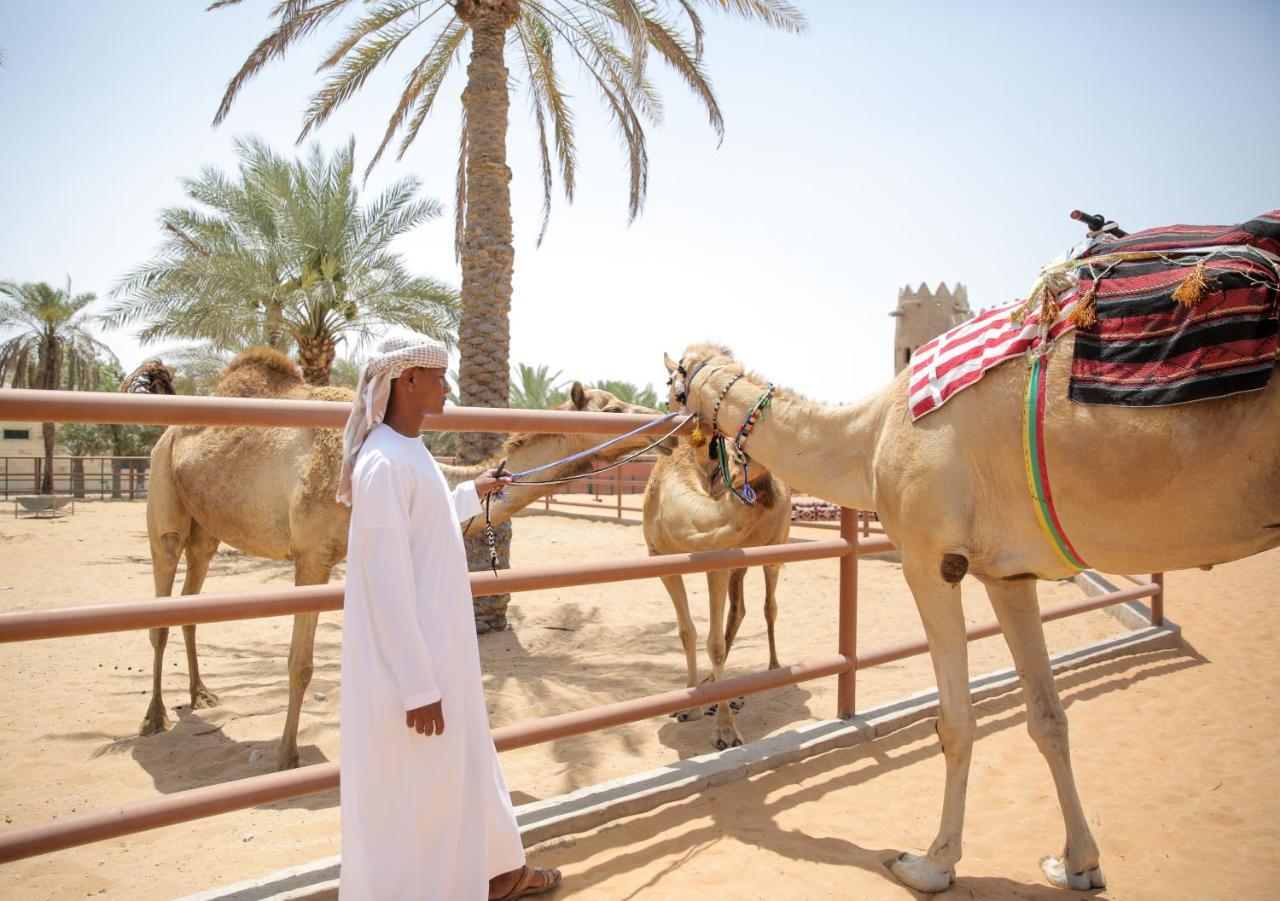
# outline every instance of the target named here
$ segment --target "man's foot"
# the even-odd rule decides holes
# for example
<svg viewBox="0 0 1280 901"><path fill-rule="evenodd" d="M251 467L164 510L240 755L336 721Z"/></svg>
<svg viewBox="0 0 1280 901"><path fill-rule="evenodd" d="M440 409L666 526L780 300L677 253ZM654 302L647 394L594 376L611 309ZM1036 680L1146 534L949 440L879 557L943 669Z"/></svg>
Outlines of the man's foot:
<svg viewBox="0 0 1280 901"><path fill-rule="evenodd" d="M525 865L518 869L490 879L488 896L491 901L508 901L549 892L560 884L562 875L558 869L537 867L533 868Z"/></svg>

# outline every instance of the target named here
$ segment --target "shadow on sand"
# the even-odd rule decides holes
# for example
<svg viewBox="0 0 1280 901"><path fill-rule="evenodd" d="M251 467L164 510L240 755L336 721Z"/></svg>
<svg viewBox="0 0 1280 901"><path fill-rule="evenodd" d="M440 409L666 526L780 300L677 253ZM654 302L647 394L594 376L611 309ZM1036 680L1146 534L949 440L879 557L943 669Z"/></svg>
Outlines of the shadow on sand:
<svg viewBox="0 0 1280 901"><path fill-rule="evenodd" d="M778 825L779 814L940 754L932 719L914 724L875 741L824 754L671 804L625 821L625 828L605 828L582 839L566 839L552 844L549 853L560 866L571 866L595 857L604 860L575 875L572 889L583 893L615 873L651 869L664 858L675 858L626 898L646 897L668 877L726 836L748 845L771 849L784 856L825 864L860 868L878 876L907 894L927 898L900 885L884 866L906 849L865 847L847 839L813 835ZM1059 675L1058 684L1065 705L1124 690L1138 683L1202 665L1208 661L1187 644L1181 647L1107 661ZM1097 896L1009 879L959 876L950 891L957 897L1039 899L1061 899ZM1010 728L1025 727L1026 717L1019 689L974 705L979 721L976 740ZM691 830L680 827L709 816L712 822Z"/></svg>

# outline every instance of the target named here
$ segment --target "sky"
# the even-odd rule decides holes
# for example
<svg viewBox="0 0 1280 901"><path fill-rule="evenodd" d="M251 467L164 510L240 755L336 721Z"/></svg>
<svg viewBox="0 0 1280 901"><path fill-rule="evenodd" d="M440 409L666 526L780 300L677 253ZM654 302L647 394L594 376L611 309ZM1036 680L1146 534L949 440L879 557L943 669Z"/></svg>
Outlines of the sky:
<svg viewBox="0 0 1280 901"><path fill-rule="evenodd" d="M661 356L707 339L728 345L749 367L788 387L827 402L851 401L875 391L892 377L893 311L901 287L963 283L975 310L1025 296L1040 266L1084 236L1069 210L1102 211L1130 231L1174 223L1233 224L1280 205L1280 2L1257 2L864 2L797 0L811 26L801 37L709 13L704 59L724 115L727 133L719 146L700 103L652 56L651 74L663 97L663 123L649 128L649 194L641 216L628 225L626 159L595 94L566 57L561 60L579 128L579 183L572 206L558 196L546 239L536 247L542 200L536 143L523 85L513 97L508 147L516 244L511 358L587 381L610 379L659 384L666 378ZM233 167L232 138L253 133L292 154L308 96L321 84L314 67L341 30L332 26L251 81L220 128L210 126L225 85L270 26L268 0L214 12L191 0L51 0L42 4L1 0L0 279L49 282L105 297L125 273L148 259L159 246L158 210L184 201L179 180L206 165ZM447 211L395 245L413 270L460 284L453 248L452 203L463 70L457 70L405 160L383 159L365 186L370 194L409 174ZM314 137L328 150L354 136L361 171L380 139L420 43L407 45ZM127 333L104 336L128 369L150 354Z"/></svg>

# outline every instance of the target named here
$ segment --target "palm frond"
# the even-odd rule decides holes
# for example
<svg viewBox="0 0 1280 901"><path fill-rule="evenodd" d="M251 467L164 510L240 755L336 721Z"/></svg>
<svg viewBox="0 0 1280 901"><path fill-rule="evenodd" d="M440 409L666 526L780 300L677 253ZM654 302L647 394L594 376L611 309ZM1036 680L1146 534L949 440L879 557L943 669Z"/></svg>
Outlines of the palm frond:
<svg viewBox="0 0 1280 901"><path fill-rule="evenodd" d="M337 15L354 0L331 0L314 6L304 0L280 3L272 13L280 16L279 25L255 47L240 69L228 84L213 121L215 127L225 120L236 97L245 84L272 60L283 57L291 45L313 32L328 19ZM233 4L227 0L222 0L209 8L213 9Z"/></svg>
<svg viewBox="0 0 1280 901"><path fill-rule="evenodd" d="M689 0L690 3L699 3L719 11L734 14L747 21L758 21L770 27L794 34L805 34L808 30L808 22L803 13L795 6L783 0Z"/></svg>
<svg viewBox="0 0 1280 901"><path fill-rule="evenodd" d="M463 40L469 31L468 27L455 15L445 24L432 47L420 60L406 79L406 87L395 110L389 120L383 139L365 170L366 178L400 128L411 108L416 110L413 121L400 150L401 157L416 135L427 113L431 108L441 85L462 45Z"/></svg>

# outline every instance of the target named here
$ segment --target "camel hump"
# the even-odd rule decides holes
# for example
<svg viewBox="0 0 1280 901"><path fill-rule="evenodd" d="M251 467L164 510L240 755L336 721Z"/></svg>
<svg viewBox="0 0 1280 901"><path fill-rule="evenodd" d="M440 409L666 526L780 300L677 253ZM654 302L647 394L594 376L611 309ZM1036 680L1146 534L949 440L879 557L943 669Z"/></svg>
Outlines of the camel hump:
<svg viewBox="0 0 1280 901"><path fill-rule="evenodd" d="M280 351L269 347L260 346L247 349L234 357L227 366L215 389L215 394L221 396L276 397L294 394L306 386L301 373L297 365Z"/></svg>

